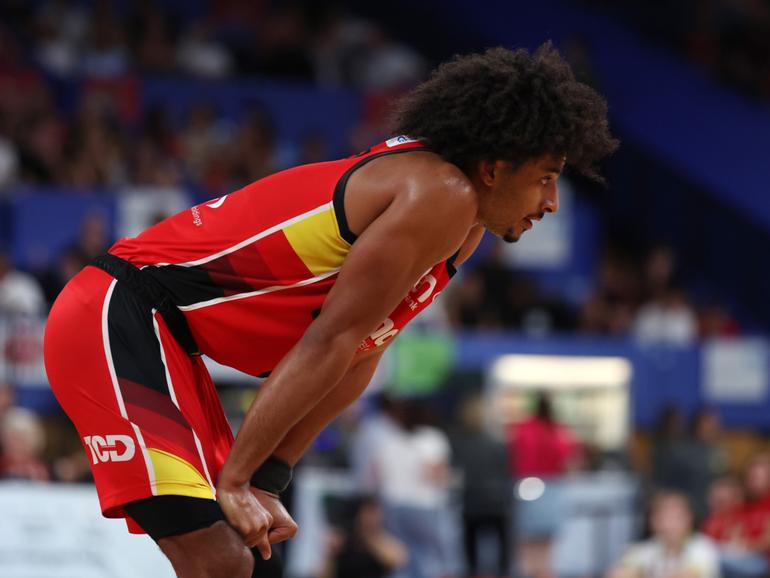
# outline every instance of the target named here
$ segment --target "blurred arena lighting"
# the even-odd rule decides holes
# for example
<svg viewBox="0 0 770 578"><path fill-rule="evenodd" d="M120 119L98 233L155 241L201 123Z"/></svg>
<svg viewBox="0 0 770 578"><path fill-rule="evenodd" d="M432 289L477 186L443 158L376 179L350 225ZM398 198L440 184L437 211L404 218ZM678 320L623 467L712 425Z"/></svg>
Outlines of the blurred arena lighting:
<svg viewBox="0 0 770 578"><path fill-rule="evenodd" d="M488 431L493 435L503 436L510 424L521 422L530 416L538 393L547 392L561 420L577 431L583 440L605 451L621 451L627 442L631 426L631 404L630 387L633 374L633 365L629 359L619 356L574 355L570 350L551 354L503 354L490 365L486 374L485 407Z"/></svg>
<svg viewBox="0 0 770 578"><path fill-rule="evenodd" d="M491 376L496 382L517 388L523 387L528 388L562 389L572 387L607 387L612 388L625 387L629 382L632 372L632 365L627 359L620 357L532 355L512 354L503 356L495 361L491 369Z"/></svg>
<svg viewBox="0 0 770 578"><path fill-rule="evenodd" d="M545 491L545 484L542 479L535 477L528 477L521 480L517 485L516 491L518 498L524 501L534 501L542 497Z"/></svg>

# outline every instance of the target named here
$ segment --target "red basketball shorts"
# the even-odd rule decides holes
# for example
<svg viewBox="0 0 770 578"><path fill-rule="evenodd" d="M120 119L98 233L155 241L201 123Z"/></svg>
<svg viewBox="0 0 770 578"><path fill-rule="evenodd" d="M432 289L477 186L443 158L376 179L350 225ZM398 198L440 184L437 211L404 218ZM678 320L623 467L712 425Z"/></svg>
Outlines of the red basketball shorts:
<svg viewBox="0 0 770 578"><path fill-rule="evenodd" d="M87 267L70 281L55 302L48 320L45 337L45 366L54 394L78 430L92 469L103 514L107 517L126 517L130 531L140 533L141 529L129 519L122 506L129 502L158 495L176 495L214 499L216 479L234 440L214 385L201 358L189 356L175 341L161 316L141 303L128 288L100 269Z"/></svg>

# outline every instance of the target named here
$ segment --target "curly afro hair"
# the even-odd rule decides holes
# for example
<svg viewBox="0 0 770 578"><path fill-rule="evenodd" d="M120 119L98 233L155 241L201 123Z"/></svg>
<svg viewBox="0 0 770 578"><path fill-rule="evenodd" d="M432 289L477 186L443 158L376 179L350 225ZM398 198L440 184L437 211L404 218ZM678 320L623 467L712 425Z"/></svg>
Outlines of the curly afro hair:
<svg viewBox="0 0 770 578"><path fill-rule="evenodd" d="M517 164L547 154L567 157L567 164L590 178L603 181L596 168L596 162L614 151L619 143L609 132L606 102L594 89L576 80L569 66L549 41L531 55L526 49L509 50L501 47L490 49L484 53L459 56L437 68L428 80L397 102L392 134L402 134L425 140L429 147L448 161L467 171L479 160L508 160Z"/></svg>

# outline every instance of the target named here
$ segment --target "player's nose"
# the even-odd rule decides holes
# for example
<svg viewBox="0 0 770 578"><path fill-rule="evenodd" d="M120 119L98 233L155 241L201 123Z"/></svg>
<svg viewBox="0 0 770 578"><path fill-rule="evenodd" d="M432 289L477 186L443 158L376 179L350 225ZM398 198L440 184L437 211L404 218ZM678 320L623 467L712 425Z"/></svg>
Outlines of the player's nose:
<svg viewBox="0 0 770 578"><path fill-rule="evenodd" d="M554 213L558 212L559 206L559 196L557 187L554 182L547 190L543 199L541 210L544 213Z"/></svg>

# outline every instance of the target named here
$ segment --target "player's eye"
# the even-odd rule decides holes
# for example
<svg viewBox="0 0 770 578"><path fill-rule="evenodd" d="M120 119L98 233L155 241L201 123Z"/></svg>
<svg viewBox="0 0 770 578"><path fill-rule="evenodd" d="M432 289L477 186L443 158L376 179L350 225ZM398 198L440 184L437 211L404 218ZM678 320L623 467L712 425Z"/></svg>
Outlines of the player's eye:
<svg viewBox="0 0 770 578"><path fill-rule="evenodd" d="M550 182L551 178L550 176L545 176L540 179L541 184L544 186L545 186Z"/></svg>

